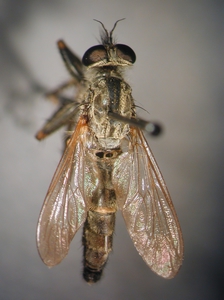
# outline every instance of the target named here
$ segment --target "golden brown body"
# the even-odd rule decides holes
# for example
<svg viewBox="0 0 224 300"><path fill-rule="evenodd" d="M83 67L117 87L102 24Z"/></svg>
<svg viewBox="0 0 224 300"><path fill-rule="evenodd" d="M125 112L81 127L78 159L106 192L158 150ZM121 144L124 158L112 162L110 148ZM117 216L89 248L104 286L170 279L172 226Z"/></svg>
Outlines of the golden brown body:
<svg viewBox="0 0 224 300"><path fill-rule="evenodd" d="M73 84L79 88L75 101L60 95L61 90L55 91L52 95L61 105L59 109L37 134L37 139L42 139L65 124L71 131L66 143L66 148L53 178L44 202L38 222L37 235L37 242L39 254L46 265L53 266L61 262L68 253L70 244L75 234L83 223L84 268L83 275L85 280L91 283L99 280L112 248L112 239L117 209L121 210L129 233L139 254L153 271L164 278L171 278L175 276L181 266L183 257L183 243L181 230L173 204L161 173L150 149L140 129L146 122L142 120L136 120L135 106L130 87L123 78L123 68L132 65L136 59L134 51L126 45L113 43L112 34L117 22L109 34L103 26L105 33L102 39L102 45L94 46L87 50L81 62L61 40L58 45L66 65L73 77Z"/></svg>

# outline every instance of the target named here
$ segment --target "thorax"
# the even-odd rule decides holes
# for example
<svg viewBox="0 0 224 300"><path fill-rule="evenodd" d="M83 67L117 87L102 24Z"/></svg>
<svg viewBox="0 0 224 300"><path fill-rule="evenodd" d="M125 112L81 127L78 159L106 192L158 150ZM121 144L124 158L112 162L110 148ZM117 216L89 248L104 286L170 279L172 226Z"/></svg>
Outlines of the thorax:
<svg viewBox="0 0 224 300"><path fill-rule="evenodd" d="M101 146L106 149L111 149L119 147L120 142L129 132L129 125L111 118L109 114L111 112L116 113L127 118L131 118L134 114L134 105L130 87L124 80L121 75L113 70L105 70L105 72L99 72L94 74L90 74L88 81L89 86L88 91L88 97L89 107L88 111L89 125L90 129L94 134Z"/></svg>

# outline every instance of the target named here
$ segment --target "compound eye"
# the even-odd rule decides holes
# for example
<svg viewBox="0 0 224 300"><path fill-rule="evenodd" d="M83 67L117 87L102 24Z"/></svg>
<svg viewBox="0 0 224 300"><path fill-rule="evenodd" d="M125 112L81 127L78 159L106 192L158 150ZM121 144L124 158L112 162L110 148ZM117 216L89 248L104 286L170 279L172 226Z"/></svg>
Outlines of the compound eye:
<svg viewBox="0 0 224 300"><path fill-rule="evenodd" d="M135 62L136 58L135 52L128 46L123 44L118 44L115 46L117 50L117 53L118 57L119 57L133 64Z"/></svg>
<svg viewBox="0 0 224 300"><path fill-rule="evenodd" d="M82 63L86 66L88 66L95 63L105 59L108 60L108 58L106 50L103 45L97 45L88 49L83 56L82 61Z"/></svg>

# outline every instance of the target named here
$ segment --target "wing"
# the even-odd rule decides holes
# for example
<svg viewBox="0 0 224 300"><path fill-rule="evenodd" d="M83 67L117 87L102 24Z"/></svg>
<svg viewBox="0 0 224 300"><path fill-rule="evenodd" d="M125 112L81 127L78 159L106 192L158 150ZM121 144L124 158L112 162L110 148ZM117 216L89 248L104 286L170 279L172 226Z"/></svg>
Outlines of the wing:
<svg viewBox="0 0 224 300"><path fill-rule="evenodd" d="M131 129L129 151L123 153L115 164L113 180L117 197L118 206L122 213L126 223L127 228L137 250L149 267L157 274L165 278L171 278L175 276L182 263L183 255L183 245L182 234L175 210L168 191L160 171L143 135L139 129Z"/></svg>
<svg viewBox="0 0 224 300"><path fill-rule="evenodd" d="M85 143L85 137L88 130L84 117L81 117L64 153L58 166L51 183L44 202L39 218L37 230L37 244L39 253L44 263L48 266L53 266L61 262L68 252L70 243L78 229L86 219L87 209L87 204L85 203L84 186L83 182L85 172L84 167Z"/></svg>

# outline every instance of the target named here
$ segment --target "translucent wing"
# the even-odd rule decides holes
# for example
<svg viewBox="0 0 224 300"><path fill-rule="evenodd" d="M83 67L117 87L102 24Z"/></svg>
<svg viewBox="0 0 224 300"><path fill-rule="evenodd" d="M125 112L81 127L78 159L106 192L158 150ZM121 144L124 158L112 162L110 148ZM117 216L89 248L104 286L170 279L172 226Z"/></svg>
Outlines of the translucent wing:
<svg viewBox="0 0 224 300"><path fill-rule="evenodd" d="M45 199L38 222L37 233L37 244L39 253L44 263L48 266L53 266L61 262L61 261L68 253L70 243L78 229L86 219L87 205L85 202L84 189L84 183L83 185L85 171L84 168L84 161L85 149L84 144L87 131L87 126L85 126L85 121L83 117L81 117L64 153L55 173Z"/></svg>
<svg viewBox="0 0 224 300"><path fill-rule="evenodd" d="M113 180L117 197L118 206L122 213L126 223L127 228L137 250L144 260L153 271L164 278L170 278L174 277L182 263L183 255L183 243L181 231L177 216L169 194L161 173L145 139L140 130L132 129L130 136L130 142L129 151L123 153L116 162L113 176Z"/></svg>

